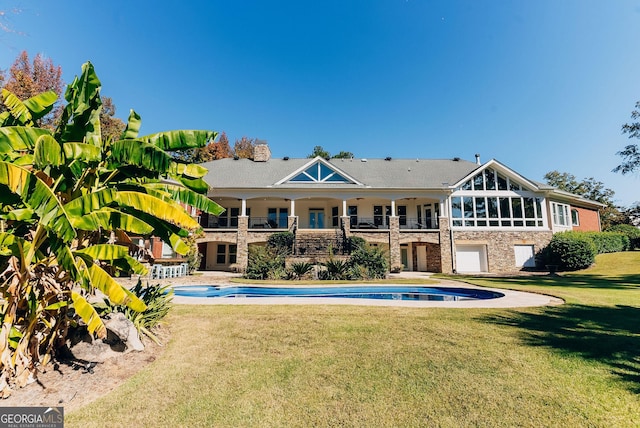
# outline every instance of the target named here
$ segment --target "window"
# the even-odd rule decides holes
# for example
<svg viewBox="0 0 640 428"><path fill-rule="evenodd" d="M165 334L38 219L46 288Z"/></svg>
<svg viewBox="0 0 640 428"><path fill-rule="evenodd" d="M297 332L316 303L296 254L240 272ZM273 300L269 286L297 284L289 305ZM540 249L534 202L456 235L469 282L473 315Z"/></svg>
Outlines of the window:
<svg viewBox="0 0 640 428"><path fill-rule="evenodd" d="M236 263L237 259L237 245L232 244L228 245L224 244L217 244L216 260L216 264L220 265L231 264Z"/></svg>
<svg viewBox="0 0 640 428"><path fill-rule="evenodd" d="M462 191L493 191L498 190L505 191L509 190L514 191L528 190L520 184L490 168L488 168L477 174L472 178L464 182L458 189Z"/></svg>
<svg viewBox="0 0 640 428"><path fill-rule="evenodd" d="M332 226L336 228L339 227L339 207L336 206L331 208L332 218Z"/></svg>
<svg viewBox="0 0 640 428"><path fill-rule="evenodd" d="M569 226L569 219L570 221L569 212L569 206L565 204L555 203L551 203L553 221L554 225L561 226Z"/></svg>
<svg viewBox="0 0 640 428"><path fill-rule="evenodd" d="M579 213L577 209L572 209L571 212L572 225L575 226L579 226L580 224L579 217Z"/></svg>
<svg viewBox="0 0 640 428"><path fill-rule="evenodd" d="M273 228L288 228L288 208L268 208L268 216L267 220L269 225Z"/></svg>
<svg viewBox="0 0 640 428"><path fill-rule="evenodd" d="M352 227L357 225L358 219L357 220L358 214L358 207L356 206L348 206L348 215L350 218L350 224Z"/></svg>
<svg viewBox="0 0 640 428"><path fill-rule="evenodd" d="M543 227L542 203L540 198L514 197L476 197L464 196L462 197L453 197L451 201L452 225L458 227Z"/></svg>
<svg viewBox="0 0 640 428"><path fill-rule="evenodd" d="M406 226L407 222L407 214L406 216L407 211L407 207L403 205L398 205L397 208L399 219L399 225L402 226Z"/></svg>
<svg viewBox="0 0 640 428"><path fill-rule="evenodd" d="M302 172L291 179L292 182L334 182L348 183L351 181L321 162L316 162Z"/></svg>

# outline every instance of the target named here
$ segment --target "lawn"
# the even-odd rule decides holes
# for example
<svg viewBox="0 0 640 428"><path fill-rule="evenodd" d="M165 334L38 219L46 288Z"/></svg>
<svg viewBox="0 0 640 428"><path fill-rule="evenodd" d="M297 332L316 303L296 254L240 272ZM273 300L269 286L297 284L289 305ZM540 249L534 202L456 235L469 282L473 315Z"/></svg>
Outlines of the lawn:
<svg viewBox="0 0 640 428"><path fill-rule="evenodd" d="M310 426L453 426L508 427L519 426L590 426L615 427L636 426L640 418L640 351L638 315L640 308L640 252L598 256L594 269L557 277L495 278L465 278L476 284L546 293L564 298L568 303L562 306L513 310L315 306L176 306L167 320L173 337L160 357L115 391L66 417L67 427L120 426L222 427L229 426L305 427Z"/></svg>

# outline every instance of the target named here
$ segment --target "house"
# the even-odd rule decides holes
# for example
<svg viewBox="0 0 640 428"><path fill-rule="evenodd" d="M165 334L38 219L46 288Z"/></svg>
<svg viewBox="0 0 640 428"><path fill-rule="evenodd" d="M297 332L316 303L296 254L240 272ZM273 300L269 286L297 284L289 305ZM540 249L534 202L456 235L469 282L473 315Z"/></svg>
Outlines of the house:
<svg viewBox="0 0 640 428"><path fill-rule="evenodd" d="M249 245L264 244L274 232L290 231L295 234L294 256L317 260L339 251L348 236L360 236L371 244L383 247L389 255L391 266L401 266L405 270L439 272L510 272L535 265L535 254L546 246L555 232L566 230L600 230L599 210L601 204L528 179L496 160L481 163L478 154L474 163L460 159L374 159L272 158L268 145L256 146L253 160L228 158L202 164L210 170L204 178L211 186L210 197L227 210L221 216L200 216L205 235L198 242L203 257L202 270L229 270L232 266L247 267Z"/></svg>

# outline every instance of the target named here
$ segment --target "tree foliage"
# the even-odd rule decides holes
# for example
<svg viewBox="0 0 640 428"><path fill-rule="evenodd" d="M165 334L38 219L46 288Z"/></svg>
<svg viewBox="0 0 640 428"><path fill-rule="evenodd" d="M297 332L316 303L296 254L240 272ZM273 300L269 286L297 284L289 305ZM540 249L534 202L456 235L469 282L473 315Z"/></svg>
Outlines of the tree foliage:
<svg viewBox="0 0 640 428"><path fill-rule="evenodd" d="M62 74L62 68L53 64L53 61L49 58L45 58L38 54L31 61L27 52L22 51L9 69L9 75L3 88L11 92L21 100L26 100L44 92L52 91L59 97L61 96L63 87ZM60 116L62 109L60 104L56 103L49 113L41 118L36 125L45 127L49 129L53 129L56 121Z"/></svg>
<svg viewBox="0 0 640 428"><path fill-rule="evenodd" d="M253 159L254 149L257 142L257 138L249 138L244 136L240 139L235 141L233 151L233 156L242 159Z"/></svg>
<svg viewBox="0 0 640 428"><path fill-rule="evenodd" d="M637 145L627 145L623 150L615 153L623 159L622 163L613 169L613 172L619 172L624 175L636 171L640 166L640 151ZM640 112L640 100L635 105L635 110L633 110L631 114L632 122L622 125L622 133L628 135L628 138L640 138Z"/></svg>
<svg viewBox="0 0 640 428"><path fill-rule="evenodd" d="M114 141L119 139L126 126L126 124L119 118L115 117L116 111L116 107L113 101L110 97L102 96L101 99L102 105L102 109L100 112L100 123L102 138L105 139L109 139Z"/></svg>
<svg viewBox="0 0 640 428"><path fill-rule="evenodd" d="M181 255L190 249L184 239L201 228L184 209L182 203L217 216L223 210L206 196L208 186L201 180L207 171L199 166L175 161L168 152L202 147L217 135L210 131L171 131L138 137L141 118L133 110L119 140L103 139L99 117L102 109L101 85L91 63L82 66L82 75L68 86L65 96L67 102L55 131L36 127L37 120L56 103L55 92L51 91L22 101L9 91L3 91L3 98L9 110L0 116L0 220L0 291L3 301L0 311L0 396L6 396L14 386L23 386L64 342L69 326L82 320L90 333L104 338L107 330L88 296L98 289L113 303L140 312L146 309L144 302L114 280L110 274L125 270L144 275L146 269L128 254L128 234L159 236Z"/></svg>
<svg viewBox="0 0 640 428"><path fill-rule="evenodd" d="M330 159L331 157L330 153L323 148L324 147L317 145L319 146L315 146L311 154L308 155L307 158L311 158L320 157L326 159Z"/></svg>
<svg viewBox="0 0 640 428"><path fill-rule="evenodd" d="M596 180L592 177L586 178L579 182L574 175L566 172L561 173L555 170L545 174L544 178L548 184L557 188L583 197L590 200L599 202L607 206L600 209L600 217L603 228L607 228L611 225L624 222L622 214L619 209L615 207L613 200L615 193L612 189L606 188L602 182Z"/></svg>
<svg viewBox="0 0 640 428"><path fill-rule="evenodd" d="M209 142L205 147L195 149L193 155L193 162L198 163L202 163L220 159L229 158L233 157L233 152L229 144L228 138L225 132L222 132L218 140Z"/></svg>

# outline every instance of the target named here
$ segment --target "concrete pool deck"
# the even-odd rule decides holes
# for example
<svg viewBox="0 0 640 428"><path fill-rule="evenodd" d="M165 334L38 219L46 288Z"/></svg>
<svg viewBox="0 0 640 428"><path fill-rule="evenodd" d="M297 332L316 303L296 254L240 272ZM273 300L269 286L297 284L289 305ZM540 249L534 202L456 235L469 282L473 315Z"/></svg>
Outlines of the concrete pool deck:
<svg viewBox="0 0 640 428"><path fill-rule="evenodd" d="M556 305L564 303L562 299L546 295L501 289L487 288L451 280L434 279L437 283L425 285L437 287L473 288L503 293L504 297L492 299L451 301L415 301L338 298L306 297L264 297L242 298L217 298L174 296L173 302L177 304L216 305L327 305L376 306L424 308L429 307L452 308L514 308ZM198 274L187 277L172 278L161 280L153 280L160 283L184 286L220 285L224 286L241 284L230 283L229 279L240 275L223 272L199 272ZM392 274L392 278L413 279L430 279L431 274L424 272L403 272L398 274ZM284 280L282 284L269 286L285 287L291 286ZM398 285L381 283L376 285Z"/></svg>

